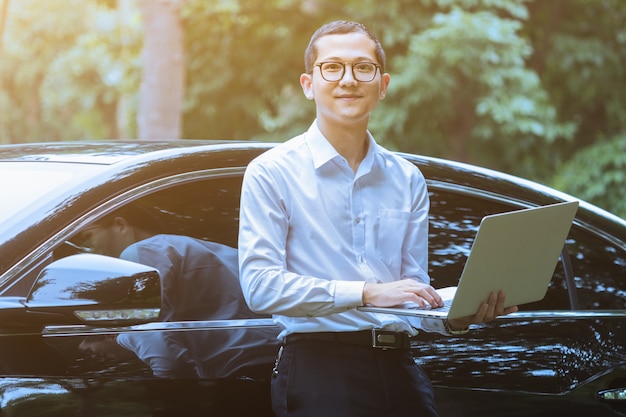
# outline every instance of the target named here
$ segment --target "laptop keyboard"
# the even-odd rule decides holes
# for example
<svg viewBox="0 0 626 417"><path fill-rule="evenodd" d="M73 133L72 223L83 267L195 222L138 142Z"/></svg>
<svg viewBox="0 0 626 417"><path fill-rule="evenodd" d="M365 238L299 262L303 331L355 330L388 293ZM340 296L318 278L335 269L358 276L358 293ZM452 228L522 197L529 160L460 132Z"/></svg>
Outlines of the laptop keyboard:
<svg viewBox="0 0 626 417"><path fill-rule="evenodd" d="M448 300L444 300L444 304L442 307L432 308L431 306L423 307L418 304L414 302L405 302L398 306L399 308L414 309L432 310L445 311L449 310L452 304L453 299L446 299Z"/></svg>

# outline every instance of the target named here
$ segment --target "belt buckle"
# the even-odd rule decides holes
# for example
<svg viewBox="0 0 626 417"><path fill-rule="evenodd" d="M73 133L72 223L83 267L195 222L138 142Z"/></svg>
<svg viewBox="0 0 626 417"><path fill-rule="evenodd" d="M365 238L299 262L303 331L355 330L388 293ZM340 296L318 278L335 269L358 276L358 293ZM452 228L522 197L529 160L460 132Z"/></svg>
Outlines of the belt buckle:
<svg viewBox="0 0 626 417"><path fill-rule="evenodd" d="M402 341L400 335L396 332L380 330L376 329L372 329L372 347L382 349L395 349L401 346Z"/></svg>

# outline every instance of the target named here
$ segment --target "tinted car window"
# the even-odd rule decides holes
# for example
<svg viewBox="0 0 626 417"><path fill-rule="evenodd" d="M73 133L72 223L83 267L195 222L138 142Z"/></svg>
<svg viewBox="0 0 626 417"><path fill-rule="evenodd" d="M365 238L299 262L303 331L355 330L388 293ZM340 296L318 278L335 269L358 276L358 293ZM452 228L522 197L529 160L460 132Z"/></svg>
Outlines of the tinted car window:
<svg viewBox="0 0 626 417"><path fill-rule="evenodd" d="M152 207L160 212L162 220L167 226L167 233L190 236L209 241L221 243L233 247L237 246L240 189L241 189L242 176L226 176L182 184L162 190L142 199L145 205Z"/></svg>
<svg viewBox="0 0 626 417"><path fill-rule="evenodd" d="M577 291L581 309L626 309L626 284L623 279L626 275L626 249L610 243L586 230L574 227L568 241L568 247L576 281Z"/></svg>

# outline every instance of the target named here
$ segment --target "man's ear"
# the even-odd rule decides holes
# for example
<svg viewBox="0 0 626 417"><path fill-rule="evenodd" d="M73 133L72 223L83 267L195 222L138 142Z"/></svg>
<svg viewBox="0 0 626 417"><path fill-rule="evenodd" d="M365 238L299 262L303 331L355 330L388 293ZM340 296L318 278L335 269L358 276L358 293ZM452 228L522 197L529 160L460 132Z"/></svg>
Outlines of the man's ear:
<svg viewBox="0 0 626 417"><path fill-rule="evenodd" d="M115 217L113 220L113 225L111 229L114 233L113 237L115 244L119 250L118 257L126 247L137 242L138 240L137 229L129 222L123 217Z"/></svg>
<svg viewBox="0 0 626 417"><path fill-rule="evenodd" d="M383 73L381 79L381 84L379 94L379 99L382 99L381 100L385 98L390 81L390 75L387 73Z"/></svg>
<svg viewBox="0 0 626 417"><path fill-rule="evenodd" d="M304 73L300 75L300 83L303 90L304 94L307 99L312 100L314 99L313 87L312 78L312 74Z"/></svg>
<svg viewBox="0 0 626 417"><path fill-rule="evenodd" d="M132 228L132 227L128 221L123 217L118 216L113 219L113 226L117 232L123 233L126 232Z"/></svg>

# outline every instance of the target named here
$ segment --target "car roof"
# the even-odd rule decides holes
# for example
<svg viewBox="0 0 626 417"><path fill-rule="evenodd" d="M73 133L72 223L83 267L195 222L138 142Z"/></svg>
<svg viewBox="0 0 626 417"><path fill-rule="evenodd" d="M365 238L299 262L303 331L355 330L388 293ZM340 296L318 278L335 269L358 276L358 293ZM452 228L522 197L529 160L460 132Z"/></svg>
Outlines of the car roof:
<svg viewBox="0 0 626 417"><path fill-rule="evenodd" d="M136 140L110 140L107 141L47 142L4 145L0 146L0 162L36 161L47 162L59 162L109 165L152 153L163 151L175 152L175 151L192 147L228 145L250 143L242 141L212 140L162 140L158 141Z"/></svg>

